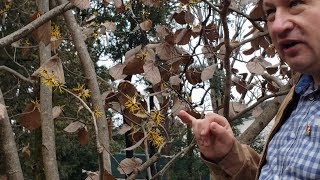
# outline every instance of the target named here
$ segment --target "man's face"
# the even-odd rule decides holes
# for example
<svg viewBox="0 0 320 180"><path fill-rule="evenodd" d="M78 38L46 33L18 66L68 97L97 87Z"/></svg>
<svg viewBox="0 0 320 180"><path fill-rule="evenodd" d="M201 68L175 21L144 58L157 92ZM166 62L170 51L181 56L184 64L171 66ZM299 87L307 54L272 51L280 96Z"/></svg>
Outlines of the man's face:
<svg viewBox="0 0 320 180"><path fill-rule="evenodd" d="M269 33L277 51L281 58L285 60L292 69L299 72L316 76L320 75L320 0L263 0L263 7L264 11L267 16L267 24Z"/></svg>

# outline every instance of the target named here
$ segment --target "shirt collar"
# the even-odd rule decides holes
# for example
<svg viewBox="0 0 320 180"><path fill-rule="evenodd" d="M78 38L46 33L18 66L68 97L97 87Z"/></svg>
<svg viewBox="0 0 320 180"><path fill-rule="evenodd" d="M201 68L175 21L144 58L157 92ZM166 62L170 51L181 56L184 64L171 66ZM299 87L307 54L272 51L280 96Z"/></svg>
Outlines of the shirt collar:
<svg viewBox="0 0 320 180"><path fill-rule="evenodd" d="M309 85L313 83L313 79L312 76L308 75L304 75L306 74L302 75L297 84L295 88L295 91L296 93L301 95L302 94L308 89Z"/></svg>

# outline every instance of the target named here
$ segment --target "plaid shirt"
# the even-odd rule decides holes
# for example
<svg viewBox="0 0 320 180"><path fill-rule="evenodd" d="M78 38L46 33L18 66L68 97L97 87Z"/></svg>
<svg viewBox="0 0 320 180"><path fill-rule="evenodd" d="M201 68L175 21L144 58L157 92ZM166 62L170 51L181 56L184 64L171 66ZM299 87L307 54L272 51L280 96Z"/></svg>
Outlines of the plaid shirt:
<svg viewBox="0 0 320 180"><path fill-rule="evenodd" d="M259 179L263 180L290 179L320 179L320 90L313 87L313 79L309 76L303 75L296 86L295 91L300 97L293 110L281 127L279 131L274 135L267 148L266 163L262 168Z"/></svg>

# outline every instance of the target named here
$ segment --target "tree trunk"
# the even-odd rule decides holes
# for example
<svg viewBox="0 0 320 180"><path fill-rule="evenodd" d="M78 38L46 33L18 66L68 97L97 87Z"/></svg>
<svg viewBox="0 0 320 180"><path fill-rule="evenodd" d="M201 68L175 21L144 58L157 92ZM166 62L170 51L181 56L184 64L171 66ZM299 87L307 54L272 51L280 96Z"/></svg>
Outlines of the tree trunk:
<svg viewBox="0 0 320 180"><path fill-rule="evenodd" d="M47 180L55 180L59 179L59 175L57 161L56 157L55 134L54 123L52 115L52 88L45 85L41 83L40 86L40 110L42 134L42 153L44 170L45 176ZM41 65L45 63L51 56L51 44L46 44L41 40L39 43L39 47L40 63ZM44 13L49 11L49 0L38 0L37 3L39 11ZM51 37L50 31L51 25L50 21L42 26L44 31L41 33L46 33L45 37Z"/></svg>
<svg viewBox="0 0 320 180"><path fill-rule="evenodd" d="M0 125L1 149L3 152L5 162L7 178L11 180L20 180L24 179L20 163L18 154L18 150L15 143L14 134L11 125L10 120L7 113L3 96L1 89L0 90ZM2 160L1 163L3 163Z"/></svg>
<svg viewBox="0 0 320 180"><path fill-rule="evenodd" d="M82 34L81 30L74 16L71 11L66 11L64 15L68 29L71 35L77 51L79 59L80 59L84 73L88 83L87 83L89 88L91 92L91 97L92 107L96 109L101 112L101 116L97 118L98 129L99 137L96 137L99 141L103 147L103 151L100 153L99 151L100 168L100 172L107 170L111 175L111 167L110 154L107 152L110 152L110 146L108 128L103 102L98 83L94 67L94 65L90 56L84 40ZM58 0L59 4L65 3L65 0Z"/></svg>

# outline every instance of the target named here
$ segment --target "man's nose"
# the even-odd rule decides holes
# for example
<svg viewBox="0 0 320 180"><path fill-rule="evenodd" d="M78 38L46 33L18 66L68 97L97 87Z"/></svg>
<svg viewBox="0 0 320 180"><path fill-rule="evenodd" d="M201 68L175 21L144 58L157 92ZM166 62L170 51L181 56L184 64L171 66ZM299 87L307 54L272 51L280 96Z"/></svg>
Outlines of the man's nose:
<svg viewBox="0 0 320 180"><path fill-rule="evenodd" d="M289 13L284 11L280 11L282 10L276 12L274 21L272 23L271 21L269 32L270 32L274 35L278 37L284 37L288 35L287 33L291 31L293 29L294 25L294 24Z"/></svg>

